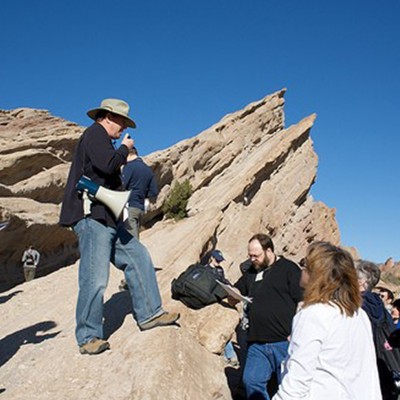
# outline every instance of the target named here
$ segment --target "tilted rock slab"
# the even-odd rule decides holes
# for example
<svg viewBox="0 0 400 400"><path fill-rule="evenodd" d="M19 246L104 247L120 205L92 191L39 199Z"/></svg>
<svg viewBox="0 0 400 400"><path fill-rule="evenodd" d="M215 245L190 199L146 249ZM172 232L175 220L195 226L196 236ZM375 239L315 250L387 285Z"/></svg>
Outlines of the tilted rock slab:
<svg viewBox="0 0 400 400"><path fill-rule="evenodd" d="M334 211L322 203L313 201L310 190L316 178L318 160L309 134L315 119L315 114L286 129L284 125L284 89L229 115L197 136L180 142L168 149L150 154L145 160L154 170L161 190L155 205L146 217L151 228L142 232L141 239L149 249L158 271L157 276L165 309L181 312L180 328L172 327L146 332L139 332L129 313L129 298L116 291L122 273L113 269L107 293L106 320L113 350L98 357L83 357L78 354L73 335L77 277L76 266L62 269L51 275L17 287L3 295L7 298L6 314L19 310L20 315L5 315L6 321L0 332L6 343L20 337L20 331L33 333L43 328L50 339L35 341L35 334L30 336L31 345L22 346L4 362L0 377L11 398L48 398L176 399L229 399L231 395L220 355L225 344L232 336L240 316L234 309L218 304L194 311L171 299L170 282L191 264L205 258L213 248L221 248L226 258L224 265L227 277L233 282L240 277L239 264L247 258L247 241L253 234L261 232L271 234L278 253L296 261L303 256L308 243L317 240L327 240L339 245L340 239ZM45 219L40 215L46 211L38 206L35 212L31 204L47 207L53 198L60 198L73 148L82 130L39 111L40 124L69 128L68 132L50 143L50 137L44 139L45 146L38 146L39 128L30 127L37 137L30 146L17 146L7 154L18 153L19 160L36 159L30 152L36 148L37 160L46 160L46 171L32 167L35 173L20 172L12 179L7 172L21 165L9 158L0 172L0 215L11 220L8 227L0 232L0 244L6 235L15 240L0 249L8 258L8 267L21 256L24 245L47 230L51 232L53 264L64 264L68 257L78 257L72 232L57 227L58 205L46 209L51 215ZM194 190L188 205L189 217L179 222L163 219L162 205L174 183L189 179ZM0 139L10 122L10 114L3 115L4 125L0 113ZM24 110L15 116L24 127L24 112L31 118L35 111ZM18 208L16 199L26 196L31 199ZM43 149L51 146L50 158L45 158ZM43 288L49 286L48 295L43 294ZM31 376L35 371L40 371L41 376ZM62 143L62 150L54 143Z"/></svg>
<svg viewBox="0 0 400 400"><path fill-rule="evenodd" d="M23 282L23 275L21 259L23 252L29 244L33 244L42 253L37 275L42 276L59 268L75 262L78 256L76 240L73 234L57 225L60 204L74 148L83 129L76 124L51 115L45 110L34 110L27 107L8 111L0 110L0 221L9 221L8 227L0 231L0 290L11 287L16 284Z"/></svg>

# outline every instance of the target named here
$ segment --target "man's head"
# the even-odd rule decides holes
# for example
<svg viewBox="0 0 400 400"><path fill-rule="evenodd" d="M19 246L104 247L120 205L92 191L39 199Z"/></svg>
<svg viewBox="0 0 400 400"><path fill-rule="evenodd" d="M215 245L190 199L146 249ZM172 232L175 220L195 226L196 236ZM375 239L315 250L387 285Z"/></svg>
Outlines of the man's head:
<svg viewBox="0 0 400 400"><path fill-rule="evenodd" d="M357 272L360 289L362 291L370 291L376 286L380 279L380 271L379 266L371 262L364 260L357 260L355 263L356 270Z"/></svg>
<svg viewBox="0 0 400 400"><path fill-rule="evenodd" d="M137 158L138 156L138 152L136 148L137 147L133 147L133 148L129 150L128 157L128 161L131 161Z"/></svg>
<svg viewBox="0 0 400 400"><path fill-rule="evenodd" d="M272 264L276 260L276 256L274 252L274 246L272 240L268 235L262 234L256 234L249 240L248 245L248 256L256 270L259 270L268 266Z"/></svg>
<svg viewBox="0 0 400 400"><path fill-rule="evenodd" d="M111 139L119 139L123 131L128 127L136 128L135 122L129 116L129 104L119 99L106 99L101 102L100 107L88 111L87 114L90 118L101 124L106 130Z"/></svg>
<svg viewBox="0 0 400 400"><path fill-rule="evenodd" d="M390 308L394 300L394 295L392 291L387 288L383 287L380 287L379 290L379 295L387 308Z"/></svg>

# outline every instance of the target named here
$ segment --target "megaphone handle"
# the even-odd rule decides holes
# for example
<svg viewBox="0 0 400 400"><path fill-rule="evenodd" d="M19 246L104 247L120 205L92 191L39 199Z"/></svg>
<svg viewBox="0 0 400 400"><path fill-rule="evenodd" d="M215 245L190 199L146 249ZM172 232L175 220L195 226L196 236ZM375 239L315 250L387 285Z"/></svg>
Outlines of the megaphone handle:
<svg viewBox="0 0 400 400"><path fill-rule="evenodd" d="M87 190L83 190L82 196L83 202L84 215L86 216L90 214L91 212L91 202L92 202L88 195L88 191Z"/></svg>

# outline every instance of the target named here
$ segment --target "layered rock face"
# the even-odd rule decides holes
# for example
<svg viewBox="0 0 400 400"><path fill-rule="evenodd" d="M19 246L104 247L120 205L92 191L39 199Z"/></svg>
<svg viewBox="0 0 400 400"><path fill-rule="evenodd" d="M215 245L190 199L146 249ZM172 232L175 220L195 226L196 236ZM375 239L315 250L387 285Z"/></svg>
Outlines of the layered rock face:
<svg viewBox="0 0 400 400"><path fill-rule="evenodd" d="M190 179L194 192L188 204L190 217L176 224L168 220L158 223L144 233L145 240L156 247L154 257L160 265L186 264L215 246L222 250L232 268L227 268L228 277L235 279L239 274L237 263L247 258L247 241L255 233L261 232L270 234L274 240L277 252L288 257L297 259L303 255L308 243L314 240L328 240L338 245L340 241L340 235L335 219L335 211L328 208L321 202L314 202L309 192L316 178L318 159L313 149L310 133L316 115L311 115L292 127L284 130L284 89L257 102L251 104L241 111L225 116L221 121L194 138L181 142L167 150L151 154L147 160L154 168L162 190L152 215L155 219L171 186L178 180Z"/></svg>
<svg viewBox="0 0 400 400"><path fill-rule="evenodd" d="M53 116L44 110L35 110L23 108L10 111L0 111L0 221L8 222L7 227L0 231L0 290L14 285L23 281L21 258L26 247L31 244L41 252L41 259L38 276L44 275L62 266L68 265L75 261L78 256L74 234L57 226L59 208L73 149L83 129L75 124Z"/></svg>
<svg viewBox="0 0 400 400"><path fill-rule="evenodd" d="M194 312L170 298L170 283L190 264L206 257L213 248L221 248L226 259L224 267L228 278L234 282L240 275L239 265L247 256L247 241L255 233L269 233L273 238L277 253L297 261L304 254L307 244L315 240L328 240L339 245L340 237L333 210L313 200L309 192L316 178L318 160L309 134L316 116L311 115L288 129L284 127L284 89L249 105L242 110L225 116L222 120L197 136L146 157L146 162L153 167L161 190L157 202L147 216L147 229L141 233L141 239L148 248L158 269L157 276L165 309L181 312L180 328L170 327L140 333L132 318L124 318L130 313L129 300L125 293L116 293L121 274L113 269L106 297L106 336L110 336L112 351L90 359L78 355L73 335L77 272L75 267L63 269L51 275L17 287L5 293L5 322L0 329L0 336L11 342L24 330L32 333L27 345L3 358L3 383L11 398L57 398L170 399L232 399L220 354L233 333L239 318L236 311L218 304ZM72 149L82 129L40 111L16 110L2 113L0 123L3 149L12 136L10 128L27 126L24 120L36 115L36 125L28 144L13 147L7 169L2 164L1 181L2 185L1 202L3 217L11 219L9 225L0 232L1 253L6 255L6 272L16 269L25 244L32 241L56 268L70 260L76 260L76 244L69 231L56 227L61 189L65 182ZM178 222L163 219L162 205L175 182L189 179L194 190L188 205L189 217ZM50 159L47 171L19 172L12 179L11 166L21 165L27 153L32 157L35 150L39 165L45 152ZM38 237L46 235L53 247L44 247L47 242ZM28 381L35 382L40 389L33 390ZM43 196L49 186L53 195ZM18 309L18 319L11 314ZM8 246L3 246L4 240L8 240ZM40 376L31 375L40 370ZM43 379L47 375L55 379Z"/></svg>

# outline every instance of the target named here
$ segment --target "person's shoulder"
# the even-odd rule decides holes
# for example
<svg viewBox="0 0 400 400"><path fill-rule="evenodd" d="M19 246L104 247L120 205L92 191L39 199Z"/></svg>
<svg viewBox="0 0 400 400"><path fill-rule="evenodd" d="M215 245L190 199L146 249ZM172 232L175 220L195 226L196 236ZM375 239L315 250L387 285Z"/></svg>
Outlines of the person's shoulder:
<svg viewBox="0 0 400 400"><path fill-rule="evenodd" d="M256 271L252 265L247 269L247 270L243 272L241 276L238 278L237 283L240 282L244 283L245 282L249 282L255 279Z"/></svg>
<svg viewBox="0 0 400 400"><path fill-rule="evenodd" d="M141 157L138 157L128 162L127 165L129 164L133 167L137 168L148 169L150 168L143 160Z"/></svg>
<svg viewBox="0 0 400 400"><path fill-rule="evenodd" d="M301 313L304 318L312 318L321 321L330 321L336 316L340 315L341 313L337 306L331 304L323 303L317 303L315 304L309 305L302 308L299 313Z"/></svg>
<svg viewBox="0 0 400 400"><path fill-rule="evenodd" d="M94 140L98 140L104 137L108 136L103 126L97 123L94 123L85 129L82 135L82 140L87 141L88 139L91 143Z"/></svg>
<svg viewBox="0 0 400 400"><path fill-rule="evenodd" d="M84 135L91 134L98 132L105 132L105 130L103 126L98 123L93 123L93 124L89 126L85 129L83 133Z"/></svg>
<svg viewBox="0 0 400 400"><path fill-rule="evenodd" d="M135 160L130 160L129 162L128 160L126 164L125 164L123 168L124 168L124 170L130 169L134 168L135 164Z"/></svg>
<svg viewBox="0 0 400 400"><path fill-rule="evenodd" d="M257 272L253 265L251 265L251 267L243 273L240 279L241 279L244 281L249 283L250 285L256 278Z"/></svg>
<svg viewBox="0 0 400 400"><path fill-rule="evenodd" d="M282 256L279 256L279 259L277 260L277 264L286 268L297 272L301 271L301 270L298 264L297 264L293 261Z"/></svg>
<svg viewBox="0 0 400 400"><path fill-rule="evenodd" d="M308 337L317 335L318 336L331 330L335 325L339 325L343 318L338 308L331 304L319 303L303 306L294 317L293 324L293 330L299 328L301 332Z"/></svg>
<svg viewBox="0 0 400 400"><path fill-rule="evenodd" d="M246 259L246 260L240 263L239 267L242 274L243 274L247 271L252 268L252 261L250 259Z"/></svg>
<svg viewBox="0 0 400 400"><path fill-rule="evenodd" d="M152 168L140 157L138 157L138 160L140 160L140 162L143 167L144 168L149 171L152 172L153 172Z"/></svg>

